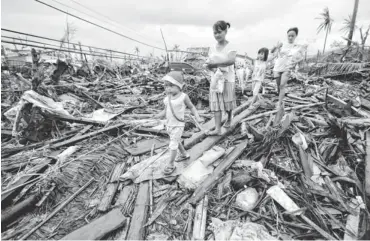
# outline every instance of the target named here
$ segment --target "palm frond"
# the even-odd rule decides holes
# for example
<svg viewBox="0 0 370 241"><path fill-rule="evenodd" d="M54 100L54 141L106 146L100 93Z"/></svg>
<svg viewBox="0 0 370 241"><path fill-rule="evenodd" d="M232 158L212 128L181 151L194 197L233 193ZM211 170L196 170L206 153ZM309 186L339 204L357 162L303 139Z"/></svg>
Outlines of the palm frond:
<svg viewBox="0 0 370 241"><path fill-rule="evenodd" d="M345 34L349 33L351 26L352 19L352 15L349 15L348 18L344 19L343 25L345 25L339 30L341 31L345 33ZM355 26L355 30L357 28L356 24Z"/></svg>
<svg viewBox="0 0 370 241"><path fill-rule="evenodd" d="M359 71L363 69L370 64L370 63L326 63L324 64L320 64L320 66L314 66L312 70L310 72L317 75L341 75L350 74Z"/></svg>
<svg viewBox="0 0 370 241"><path fill-rule="evenodd" d="M322 31L323 30L329 31L330 33L332 25L334 21L330 16L330 13L328 8L327 6L319 16L321 16L315 19L319 19L324 21L318 26L318 33Z"/></svg>

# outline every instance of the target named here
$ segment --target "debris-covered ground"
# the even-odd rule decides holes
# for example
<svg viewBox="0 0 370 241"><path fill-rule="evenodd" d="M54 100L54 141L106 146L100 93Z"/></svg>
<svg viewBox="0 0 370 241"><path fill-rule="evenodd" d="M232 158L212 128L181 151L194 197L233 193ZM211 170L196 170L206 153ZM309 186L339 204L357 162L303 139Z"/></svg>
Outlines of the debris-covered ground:
<svg viewBox="0 0 370 241"><path fill-rule="evenodd" d="M254 98L237 91L238 104L231 127L223 130L222 136L206 137L203 131L215 127L208 105L208 76L200 74L186 76L186 91L201 114L207 121L199 127L193 121L189 113L183 137L185 145L191 155L190 160L176 164L176 171L170 176L164 176L162 172L168 158L167 147L169 140L162 121L151 119L152 115L163 109L164 90L161 75L154 69L147 71L136 69L128 74L114 67L101 65L76 69L64 62L53 65L25 66L19 69L2 72L2 146L1 150L2 186L2 239L83 239L176 240L187 239L216 240L241 239L245 240L288 239L360 239L369 230L370 158L370 84L369 65L360 63L350 69L335 64L316 67L308 74L296 73L289 83L283 110L276 110L276 84L270 79L264 87L262 94Z"/></svg>

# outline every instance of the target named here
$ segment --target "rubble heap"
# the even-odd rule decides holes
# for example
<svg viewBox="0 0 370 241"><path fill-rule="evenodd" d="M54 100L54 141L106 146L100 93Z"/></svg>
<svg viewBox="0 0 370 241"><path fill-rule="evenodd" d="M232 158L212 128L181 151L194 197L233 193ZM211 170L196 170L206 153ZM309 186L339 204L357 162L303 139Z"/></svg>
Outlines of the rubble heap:
<svg viewBox="0 0 370 241"><path fill-rule="evenodd" d="M189 111L183 139L191 157L188 161L177 163L175 172L167 177L162 172L168 157L167 147L169 140L162 121L150 118L163 108L164 91L161 76L152 71L137 70L136 74L125 74L117 68L104 66L68 71L69 64L56 65L38 66L32 70L2 73L2 210L2 239L127 239L131 240L180 239L220 240L239 239L357 239L363 237L369 228L370 162L370 102L369 93L370 79L368 65L362 65L358 68L341 70L331 68L320 76L297 73L289 83L284 107L276 111L276 85L271 81L265 84L261 96L247 98L238 90L238 105L230 128L222 130L222 136L207 137L203 131L214 127L214 122L207 106L208 86L207 77L189 75L185 77L187 86L185 90L197 105L200 113L207 121L200 126L193 122Z"/></svg>

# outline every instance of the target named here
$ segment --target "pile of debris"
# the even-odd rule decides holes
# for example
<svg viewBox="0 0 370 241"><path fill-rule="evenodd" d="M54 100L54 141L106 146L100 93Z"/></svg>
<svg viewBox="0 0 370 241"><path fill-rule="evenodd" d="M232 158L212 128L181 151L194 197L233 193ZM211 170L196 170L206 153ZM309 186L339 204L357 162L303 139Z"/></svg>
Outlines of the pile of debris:
<svg viewBox="0 0 370 241"><path fill-rule="evenodd" d="M2 73L2 210L2 239L92 239L164 240L187 239L203 240L330 239L359 239L369 230L370 160L370 118L369 97L361 91L369 87L369 72L358 68L355 73L347 73L346 81L340 78L307 76L299 73L289 83L284 107L276 111L276 86L272 81L266 84L262 95L245 100L239 93L237 108L230 128L223 128L221 136L206 136L203 130L214 129L214 121L207 107L208 83L205 76L186 76L186 91L199 108L200 115L208 121L199 127L187 113L187 122L183 136L185 145L191 155L189 160L177 163L175 171L168 177L162 173L169 156L167 149L169 139L164 129L163 121L151 119L151 115L163 109L164 90L161 76L150 70L123 75L121 71L105 66L92 70L70 72L60 71L58 65L48 70L38 67L29 80L20 73Z"/></svg>

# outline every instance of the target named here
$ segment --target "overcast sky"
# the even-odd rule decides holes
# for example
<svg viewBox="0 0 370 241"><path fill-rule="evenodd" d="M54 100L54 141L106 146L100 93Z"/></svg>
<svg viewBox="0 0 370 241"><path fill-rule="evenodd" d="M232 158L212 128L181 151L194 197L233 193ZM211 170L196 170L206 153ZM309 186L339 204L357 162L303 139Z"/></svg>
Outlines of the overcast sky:
<svg viewBox="0 0 370 241"><path fill-rule="evenodd" d="M163 47L160 29L161 28L168 46L173 49L174 44L178 44L181 48L210 46L215 44L212 31L212 24L218 20L225 20L231 23L231 28L226 38L236 44L238 52L242 54L247 53L252 57L256 56L257 50L262 47L271 47L278 41L285 41L287 29L294 26L299 27L299 42L309 42L309 54L316 53L318 49L322 50L324 42L325 33L316 34L320 20L315 19L323 9L327 6L334 21L333 27L328 39L327 49L334 40L341 41L344 34L339 30L343 25L343 21L353 10L354 0L219 0L190 0L186 1L170 0L62 0L40 0L131 37L152 45ZM1 0L1 27L33 34L59 39L63 36L67 19L66 15L32 0ZM67 20L78 29L74 41L80 41L84 44L124 51L133 53L136 45L140 48L140 55L146 55L154 50L153 49L98 28L69 16ZM370 0L360 0L357 18L357 25L367 27L370 23ZM87 7L112 19L123 26L118 25L100 15L83 7ZM358 30L355 34L355 39L360 39ZM155 50L155 55L159 54L160 50ZM58 1L70 7L60 5ZM82 7L75 2L81 3Z"/></svg>

